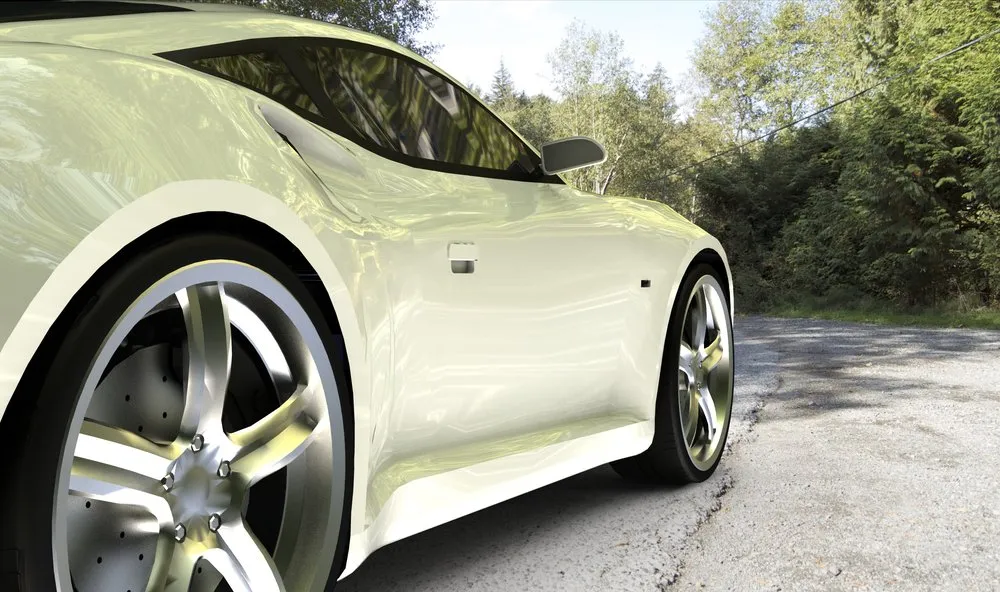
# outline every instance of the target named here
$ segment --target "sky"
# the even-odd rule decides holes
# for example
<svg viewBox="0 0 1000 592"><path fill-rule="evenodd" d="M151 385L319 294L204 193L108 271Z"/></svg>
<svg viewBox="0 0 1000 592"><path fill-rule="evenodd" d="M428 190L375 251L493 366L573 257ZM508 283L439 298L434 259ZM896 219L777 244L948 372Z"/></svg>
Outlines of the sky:
<svg viewBox="0 0 1000 592"><path fill-rule="evenodd" d="M430 58L435 64L465 84L472 83L487 91L501 60L511 73L516 87L530 94L542 92L554 96L547 57L560 42L568 25L576 18L592 28L607 32L615 32L623 39L625 51L640 72L649 72L658 62L662 64L676 87L690 67L690 55L704 31L702 13L718 3L712 0L433 0L437 18L432 27L420 36L421 40L443 46Z"/></svg>

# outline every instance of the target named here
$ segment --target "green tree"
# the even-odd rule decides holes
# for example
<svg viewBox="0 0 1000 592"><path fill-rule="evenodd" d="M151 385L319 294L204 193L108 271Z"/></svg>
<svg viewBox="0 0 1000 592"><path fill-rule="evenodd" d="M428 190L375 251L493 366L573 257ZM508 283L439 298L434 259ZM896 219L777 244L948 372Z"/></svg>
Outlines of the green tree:
<svg viewBox="0 0 1000 592"><path fill-rule="evenodd" d="M761 108L766 127L776 128L797 120L824 106L849 95L862 87L863 70L853 55L854 47L851 40L852 26L841 0L783 0L776 5L764 27L762 43L756 50L768 65L766 83L760 93Z"/></svg>
<svg viewBox="0 0 1000 592"><path fill-rule="evenodd" d="M630 122L635 116L638 106L637 76L625 54L622 39L614 33L604 33L586 26L581 21L575 21L569 25L563 39L549 58L554 86L562 98L553 111L557 133L561 136L583 135L591 137L603 144L608 154L608 160L602 165L571 172L567 176L575 186L600 194L605 193L616 176L631 130Z"/></svg>
<svg viewBox="0 0 1000 592"><path fill-rule="evenodd" d="M513 126L536 148L545 143L558 139L553 112L556 102L545 94L539 94L532 97L522 99L520 94L513 110L501 111L500 115Z"/></svg>
<svg viewBox="0 0 1000 592"><path fill-rule="evenodd" d="M919 262L918 271L928 270L920 287L912 287L906 299L937 302L944 291L973 291L986 303L997 298L1000 253L997 249L999 230L996 213L1000 202L1000 91L996 83L996 58L1000 43L996 35L973 47L929 64L930 60L1000 27L1000 6L995 2L939 1L917 0L881 6L858 0L853 5L859 31L860 58L872 69L897 77L873 103L872 129L896 125L895 133L887 137L898 149L875 161L911 173L910 201L914 202L881 209L897 224L917 206L934 207L917 222L908 222L914 229L906 237L907 263Z"/></svg>
<svg viewBox="0 0 1000 592"><path fill-rule="evenodd" d="M759 134L766 126L760 95L773 79L773 63L763 51L767 18L765 7L758 3L729 1L719 4L715 10L706 14L706 36L698 42L693 57L694 71L700 97L697 105L699 117L715 129L724 144L740 144Z"/></svg>
<svg viewBox="0 0 1000 592"><path fill-rule="evenodd" d="M518 93L511 74L501 59L499 67L494 76L491 84L489 96L489 101L492 106L498 110L507 111L515 109L520 106L519 101L521 97Z"/></svg>
<svg viewBox="0 0 1000 592"><path fill-rule="evenodd" d="M860 88L863 71L854 54L852 19L843 0L781 0L767 3L724 2L706 14L707 34L698 44L694 56L694 67L698 99L698 117L706 125L714 126L723 144L739 144L790 123Z"/></svg>
<svg viewBox="0 0 1000 592"><path fill-rule="evenodd" d="M685 210L686 202L683 180L675 177L664 178L663 173L694 159L688 144L690 139L676 119L678 109L672 84L661 64L657 64L649 74L642 76L637 85L634 110L626 113L623 122L627 136L621 147L621 156L610 190L615 193L662 201L681 211Z"/></svg>
<svg viewBox="0 0 1000 592"><path fill-rule="evenodd" d="M989 304L1000 296L1000 99L995 58L1000 48L998 36L928 65L929 60L1000 26L1000 6L995 2L970 3L962 0L836 1L786 1L754 6L726 1L709 15L709 31L696 53L695 63L701 85L693 136L702 146L711 144L714 129L716 151L795 119L822 104L880 80L890 80L867 95L832 112L693 170L691 177L699 205L699 222L719 235L731 256L737 286L751 307L813 299L838 305L874 300L905 306L943 306L959 297Z"/></svg>
<svg viewBox="0 0 1000 592"><path fill-rule="evenodd" d="M557 101L543 94L529 97L519 89L503 63L494 76L489 102L501 117L518 129L527 140L537 146L561 137L584 135L600 141L608 152L608 161L600 166L568 173L568 180L577 187L598 193L616 193L662 200L676 206L683 189L676 179L663 179L661 171L678 165L686 154L681 126L676 120L677 109L672 85L661 65L644 75L636 72L625 55L622 41L618 36L591 29L577 21L571 24L558 48L549 58L554 86L561 96Z"/></svg>
<svg viewBox="0 0 1000 592"><path fill-rule="evenodd" d="M779 247L783 230L797 219L802 209L809 201L827 195L830 187L836 185L840 163L836 157L839 135L835 125L827 125L798 129L761 144L756 149L713 161L699 171L695 184L700 203L698 223L722 239L737 279L736 285L747 310L762 309L801 288L790 279L787 268L779 263L784 253Z"/></svg>

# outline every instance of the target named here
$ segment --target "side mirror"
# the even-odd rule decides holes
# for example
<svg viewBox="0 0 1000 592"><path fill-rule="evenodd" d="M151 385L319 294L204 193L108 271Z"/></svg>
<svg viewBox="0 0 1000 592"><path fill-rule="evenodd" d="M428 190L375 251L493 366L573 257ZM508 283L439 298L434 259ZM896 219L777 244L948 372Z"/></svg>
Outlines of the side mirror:
<svg viewBox="0 0 1000 592"><path fill-rule="evenodd" d="M566 172L603 163L607 158L607 154L603 146L591 138L580 136L576 136L554 141L541 146L541 166L544 173L548 175Z"/></svg>

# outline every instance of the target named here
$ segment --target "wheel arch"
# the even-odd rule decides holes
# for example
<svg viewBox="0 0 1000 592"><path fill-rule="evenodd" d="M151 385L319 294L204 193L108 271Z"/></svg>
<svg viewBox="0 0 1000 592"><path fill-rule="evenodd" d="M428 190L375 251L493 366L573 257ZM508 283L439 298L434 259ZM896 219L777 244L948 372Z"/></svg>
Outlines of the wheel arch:
<svg viewBox="0 0 1000 592"><path fill-rule="evenodd" d="M677 261L671 287L663 306L664 314L660 334L659 352L662 356L663 341L669 328L669 319L676 303L677 296L684 281L693 268L702 263L708 264L719 274L725 287L727 303L731 317L734 318L734 288L731 270L725 251L717 239L703 232L699 237L691 239L686 245L685 254Z"/></svg>
<svg viewBox="0 0 1000 592"><path fill-rule="evenodd" d="M658 335L658 350L657 363L662 364L665 353L666 337L669 328L670 318L677 303L680 290L686 278L696 266L703 263L712 267L721 277L725 287L727 304L729 309L731 319L734 318L734 290L731 272L725 252L719 242L709 235L705 234L698 240L692 241L688 246L686 254L676 269L672 285L663 309L664 313L661 329Z"/></svg>
<svg viewBox="0 0 1000 592"><path fill-rule="evenodd" d="M720 276L726 289L726 298L731 316L733 313L733 283L731 277L730 270L726 261L723 256L719 252L712 248L705 248L696 254L688 265L685 275L691 268L700 263L705 263L711 266Z"/></svg>

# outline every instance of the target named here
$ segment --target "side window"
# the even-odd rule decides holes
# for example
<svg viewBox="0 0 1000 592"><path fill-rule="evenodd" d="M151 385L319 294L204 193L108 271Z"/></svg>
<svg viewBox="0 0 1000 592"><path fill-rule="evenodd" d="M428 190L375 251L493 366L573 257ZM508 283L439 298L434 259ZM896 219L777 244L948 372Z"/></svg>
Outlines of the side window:
<svg viewBox="0 0 1000 592"><path fill-rule="evenodd" d="M320 80L323 90L348 126L358 138L406 155L445 163L505 171L526 177L537 168L537 156L503 124L463 91L432 71L395 56L347 47L319 45L302 47L302 58L315 77Z"/></svg>
<svg viewBox="0 0 1000 592"><path fill-rule="evenodd" d="M191 61L192 65L229 78L283 103L320 115L319 110L309 95L292 74L285 62L274 52L262 51L262 52L195 59Z"/></svg>

